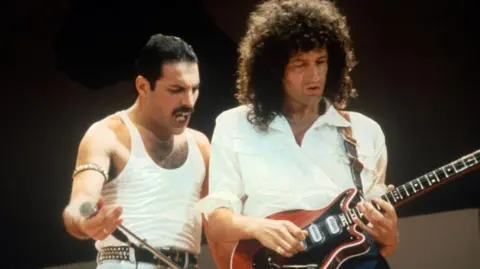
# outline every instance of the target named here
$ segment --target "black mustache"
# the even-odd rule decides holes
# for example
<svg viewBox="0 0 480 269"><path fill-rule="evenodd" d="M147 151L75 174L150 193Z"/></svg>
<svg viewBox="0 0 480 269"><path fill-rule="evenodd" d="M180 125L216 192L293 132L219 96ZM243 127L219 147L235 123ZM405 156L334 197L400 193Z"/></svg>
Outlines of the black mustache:
<svg viewBox="0 0 480 269"><path fill-rule="evenodd" d="M178 107L173 110L172 115L174 115L178 113L188 113L193 114L194 112L194 108L190 107L182 106L183 107Z"/></svg>

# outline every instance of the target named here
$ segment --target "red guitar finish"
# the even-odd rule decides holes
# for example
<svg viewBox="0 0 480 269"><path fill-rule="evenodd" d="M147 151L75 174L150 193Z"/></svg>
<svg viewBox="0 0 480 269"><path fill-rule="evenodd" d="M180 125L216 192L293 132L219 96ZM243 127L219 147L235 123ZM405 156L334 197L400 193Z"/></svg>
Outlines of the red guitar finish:
<svg viewBox="0 0 480 269"><path fill-rule="evenodd" d="M291 268L295 267L282 267L286 265L309 265L308 268L331 269L338 269L342 263L351 258L368 252L369 248L364 236L356 225L352 222L352 217L362 218L361 213L354 207L358 199L356 189L348 189L342 193L326 207L319 210L310 211L300 210L283 212L267 217L270 219L291 221L298 226L309 231L309 235L304 242L307 248L303 251L290 258L285 258L266 248L259 242L255 240L243 240L233 247L229 265L227 257L214 254L220 269L250 269ZM480 167L480 149L473 152L404 184L379 197L395 206L400 205L433 189L433 188ZM374 204L379 210L378 206Z"/></svg>
<svg viewBox="0 0 480 269"><path fill-rule="evenodd" d="M340 264L348 258L366 253L369 249L368 243L366 245L365 237L355 224L346 228L343 232L332 237L329 242L322 246L322 249L305 250L305 254L298 254L295 256L304 255L297 260L303 260L301 264L319 264L314 268L329 269L338 268ZM288 220L300 227L305 228L314 222L319 222L324 221L326 217L349 211L353 205L353 201L357 193L356 189L347 189L326 207L322 209L311 211L301 210L281 212L268 217L268 219L281 220ZM255 240L243 240L234 248L230 266L231 269L248 269L269 268L273 265L261 264L255 256L265 247ZM282 265L289 264L291 259L283 257L271 252L270 256L277 265ZM323 261L321 266L319 260Z"/></svg>

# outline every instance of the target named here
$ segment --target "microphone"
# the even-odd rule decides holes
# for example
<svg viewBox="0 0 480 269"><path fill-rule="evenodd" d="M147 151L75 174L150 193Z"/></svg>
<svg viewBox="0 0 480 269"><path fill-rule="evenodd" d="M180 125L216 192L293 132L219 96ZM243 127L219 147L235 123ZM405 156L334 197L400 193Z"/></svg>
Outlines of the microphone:
<svg viewBox="0 0 480 269"><path fill-rule="evenodd" d="M116 230L110 235L114 236L118 240L129 245L129 246L133 248L144 247L159 259L166 263L170 267L173 269L183 269L169 258L159 251L150 245L146 243L146 240L142 239L121 224L120 224ZM90 202L85 202L79 207L80 215L88 219L94 217L98 212L97 207ZM140 246L137 246L131 242L128 238L125 233L129 234L132 237L136 240L140 242Z"/></svg>
<svg viewBox="0 0 480 269"><path fill-rule="evenodd" d="M80 207L79 211L82 216L88 219L94 217L98 212L98 210L96 206L89 202L84 202ZM120 241L127 244L131 244L128 238L122 231L117 228L113 231L111 235Z"/></svg>

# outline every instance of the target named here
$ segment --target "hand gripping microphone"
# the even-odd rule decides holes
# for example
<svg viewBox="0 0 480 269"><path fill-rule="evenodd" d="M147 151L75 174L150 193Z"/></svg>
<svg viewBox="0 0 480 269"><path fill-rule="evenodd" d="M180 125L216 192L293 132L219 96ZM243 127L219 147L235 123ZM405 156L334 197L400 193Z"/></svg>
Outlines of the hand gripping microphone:
<svg viewBox="0 0 480 269"><path fill-rule="evenodd" d="M110 235L114 236L118 240L129 245L130 247L134 248L143 247L149 251L155 256L166 264L173 269L183 269L169 258L147 243L146 240L142 239L128 229L124 226L120 224L116 230ZM88 219L94 216L98 213L98 209L92 203L88 202L84 202L80 207L79 211L82 216ZM129 235L139 242L139 246L137 246L130 241L126 235L127 234Z"/></svg>

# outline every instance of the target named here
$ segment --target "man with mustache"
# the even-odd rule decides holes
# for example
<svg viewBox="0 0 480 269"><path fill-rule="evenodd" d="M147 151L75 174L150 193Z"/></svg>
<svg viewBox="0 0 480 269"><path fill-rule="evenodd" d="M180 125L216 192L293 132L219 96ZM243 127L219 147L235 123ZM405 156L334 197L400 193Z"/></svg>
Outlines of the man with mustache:
<svg viewBox="0 0 480 269"><path fill-rule="evenodd" d="M68 232L77 239L96 239L98 269L117 268L169 268L145 249L129 247L112 233L121 223L141 238L171 258L183 268L197 268L196 257L200 251L202 223L201 215L195 204L205 195L207 183L206 179L210 146L207 136L187 127L199 94L200 85L198 59L191 46L178 37L156 34L151 37L140 52L135 64L137 73L135 84L138 96L134 104L127 109L115 113L93 124L86 132L79 145L70 203L64 211L64 221ZM91 202L97 205L98 213L89 219L79 216L79 207L85 202Z"/></svg>

